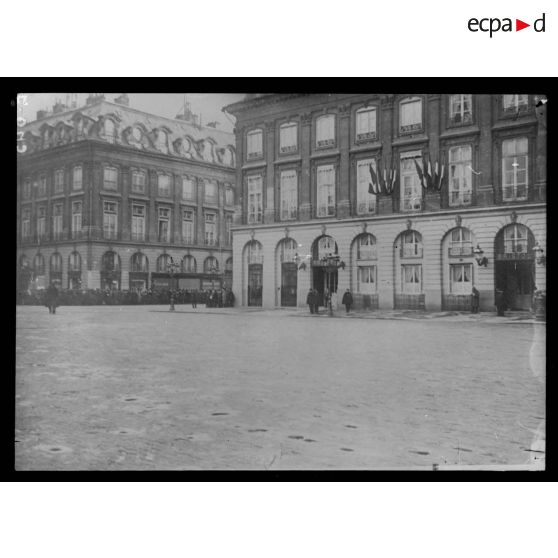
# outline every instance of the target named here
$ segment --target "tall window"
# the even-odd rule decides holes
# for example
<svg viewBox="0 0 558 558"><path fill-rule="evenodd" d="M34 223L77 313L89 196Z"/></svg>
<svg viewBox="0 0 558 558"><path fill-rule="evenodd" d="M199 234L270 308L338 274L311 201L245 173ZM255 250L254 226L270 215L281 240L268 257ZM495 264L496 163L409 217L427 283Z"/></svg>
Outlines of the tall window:
<svg viewBox="0 0 558 558"><path fill-rule="evenodd" d="M335 216L335 170L334 165L323 165L317 167L317 217Z"/></svg>
<svg viewBox="0 0 558 558"><path fill-rule="evenodd" d="M158 196L165 197L170 197L171 193L170 180L170 176L165 174L159 174L158 177Z"/></svg>
<svg viewBox="0 0 558 558"><path fill-rule="evenodd" d="M371 177L369 168L371 164L376 171L376 159L363 159L358 161L357 162L357 213L360 214L374 213L376 209L376 195L369 193L369 185L371 181Z"/></svg>
<svg viewBox="0 0 558 558"><path fill-rule="evenodd" d="M218 260L214 257L209 256L204 262L204 271L205 273L216 272L220 269L219 268Z"/></svg>
<svg viewBox="0 0 558 558"><path fill-rule="evenodd" d="M75 190L81 190L82 188L82 168L81 166L77 166L73 168L73 172L72 189Z"/></svg>
<svg viewBox="0 0 558 558"><path fill-rule="evenodd" d="M467 94L450 95L450 120L452 124L470 124L472 121L472 95Z"/></svg>
<svg viewBox="0 0 558 558"><path fill-rule="evenodd" d="M23 187L22 194L23 199L29 199L31 196L31 182L29 179L25 179L23 183Z"/></svg>
<svg viewBox="0 0 558 558"><path fill-rule="evenodd" d="M216 223L216 215L213 213L205 213L205 244L211 246L217 244Z"/></svg>
<svg viewBox="0 0 558 558"><path fill-rule="evenodd" d="M47 181L46 176L42 175L39 179L38 184L37 196L41 197L46 195L47 187Z"/></svg>
<svg viewBox="0 0 558 558"><path fill-rule="evenodd" d="M56 252L51 255L50 262L50 270L51 274L55 273L58 274L62 272L62 264L63 266L62 256L58 253Z"/></svg>
<svg viewBox="0 0 558 558"><path fill-rule="evenodd" d="M72 213L71 230L72 238L78 238L81 236L82 226L82 201L72 202Z"/></svg>
<svg viewBox="0 0 558 558"><path fill-rule="evenodd" d="M230 185L229 184L226 188L225 193L225 205L230 206L234 205L234 191Z"/></svg>
<svg viewBox="0 0 558 558"><path fill-rule="evenodd" d="M280 153L287 153L296 152L298 148L298 142L297 135L298 125L294 122L286 123L280 126Z"/></svg>
<svg viewBox="0 0 558 558"><path fill-rule="evenodd" d="M115 126L113 121L109 119L106 119L104 123L104 130L105 138L108 142L113 143L114 143L115 139Z"/></svg>
<svg viewBox="0 0 558 558"><path fill-rule="evenodd" d="M512 95L503 95L503 110L506 112L517 112L521 110L525 110L528 106L528 94L514 94Z"/></svg>
<svg viewBox="0 0 558 558"><path fill-rule="evenodd" d="M410 257L422 257L423 254L422 241L421 235L415 231L408 231L402 235L401 257L405 258Z"/></svg>
<svg viewBox="0 0 558 558"><path fill-rule="evenodd" d="M54 193L60 193L64 191L64 171L63 169L59 169L55 171L54 178Z"/></svg>
<svg viewBox="0 0 558 558"><path fill-rule="evenodd" d="M357 292L365 294L372 294L376 292L376 265L368 266L358 266L357 279Z"/></svg>
<svg viewBox="0 0 558 558"><path fill-rule="evenodd" d="M247 158L252 159L262 157L263 153L263 131L260 129L250 131L247 135Z"/></svg>
<svg viewBox="0 0 558 558"><path fill-rule="evenodd" d="M144 273L148 272L148 259L145 254L140 252L136 252L132 257L131 262L131 271L134 272L144 272Z"/></svg>
<svg viewBox="0 0 558 558"><path fill-rule="evenodd" d="M186 200L190 200L194 199L194 180L191 178L183 175L182 180L182 199Z"/></svg>
<svg viewBox="0 0 558 558"><path fill-rule="evenodd" d="M158 241L167 243L170 242L170 208L159 207L158 212Z"/></svg>
<svg viewBox="0 0 558 558"><path fill-rule="evenodd" d="M68 262L68 271L71 272L80 272L81 270L81 257L79 253L74 251L70 254Z"/></svg>
<svg viewBox="0 0 558 558"><path fill-rule="evenodd" d="M248 224L255 223L261 223L263 210L262 203L262 175L256 176L249 176L247 180L248 186L248 202L247 206L248 212Z"/></svg>
<svg viewBox="0 0 558 558"><path fill-rule="evenodd" d="M453 256L468 256L472 255L473 251L471 239L471 234L468 228L459 227L452 230L450 248L449 254Z"/></svg>
<svg viewBox="0 0 558 558"><path fill-rule="evenodd" d="M375 107L359 109L356 113L356 140L360 142L372 140L376 138L377 134L376 130L377 122L377 112Z"/></svg>
<svg viewBox="0 0 558 558"><path fill-rule="evenodd" d="M422 129L422 100L419 98L411 98L402 101L400 104L400 110L399 121L400 133L410 133Z"/></svg>
<svg viewBox="0 0 558 558"><path fill-rule="evenodd" d="M133 204L132 207L132 232L132 240L139 241L145 240L145 206Z"/></svg>
<svg viewBox="0 0 558 558"><path fill-rule="evenodd" d="M377 259L377 255L376 244L375 238L370 234L363 234L358 237L357 244L357 261L366 260L373 260Z"/></svg>
<svg viewBox="0 0 558 558"><path fill-rule="evenodd" d="M173 263L173 259L170 255L166 254L162 254L162 255L158 257L156 265L157 272L168 272L169 270L168 266L172 263Z"/></svg>
<svg viewBox="0 0 558 558"><path fill-rule="evenodd" d="M195 228L194 211L189 209L183 210L182 227L182 239L184 243L190 244L194 244L194 232Z"/></svg>
<svg viewBox="0 0 558 558"><path fill-rule="evenodd" d="M145 194L146 178L146 174L141 171L133 171L132 176L131 191L134 193Z"/></svg>
<svg viewBox="0 0 558 558"><path fill-rule="evenodd" d="M103 185L104 189L109 190L117 190L117 182L118 172L116 168L112 167L105 167L103 177Z"/></svg>
<svg viewBox="0 0 558 558"><path fill-rule="evenodd" d="M105 201L103 204L103 232L104 238L109 239L116 239L117 237L118 218L117 211L118 207L116 202Z"/></svg>
<svg viewBox="0 0 558 558"><path fill-rule="evenodd" d="M402 293L409 294L420 294L422 291L422 265L418 264L409 265L405 264L402 268L401 278L402 282Z"/></svg>
<svg viewBox="0 0 558 558"><path fill-rule="evenodd" d="M30 222L31 216L31 212L29 208L22 209L21 224L22 228L21 231L23 241L30 239L31 233Z"/></svg>
<svg viewBox="0 0 558 558"><path fill-rule="evenodd" d="M421 209L422 203L422 188L419 177L416 170L415 159L422 168L421 151L415 151L401 154L400 172L401 180L401 190L400 194L403 211L416 210Z"/></svg>
<svg viewBox="0 0 558 558"><path fill-rule="evenodd" d="M227 245L232 246L233 238L232 231L232 227L233 217L230 213L225 216L225 237Z"/></svg>
<svg viewBox="0 0 558 558"><path fill-rule="evenodd" d="M467 205L471 203L472 187L472 151L471 146L459 146L449 149L449 206L463 205Z"/></svg>
<svg viewBox="0 0 558 558"><path fill-rule="evenodd" d="M194 257L190 255L186 255L182 260L182 271L185 272L195 273L196 271L196 261Z"/></svg>
<svg viewBox="0 0 558 558"><path fill-rule="evenodd" d="M213 180L205 180L204 195L205 202L210 203L218 203L218 189L217 182Z"/></svg>
<svg viewBox="0 0 558 558"><path fill-rule="evenodd" d="M450 294L467 295L471 293L472 285L472 264L452 264L450 267Z"/></svg>
<svg viewBox="0 0 558 558"><path fill-rule="evenodd" d="M45 263L44 256L41 254L36 254L33 260L33 268L35 275L41 275L41 276L45 274Z"/></svg>
<svg viewBox="0 0 558 558"><path fill-rule="evenodd" d="M297 213L297 170L288 170L280 172L280 193L281 219L283 220L296 219Z"/></svg>
<svg viewBox="0 0 558 558"><path fill-rule="evenodd" d="M44 239L46 235L46 206L39 206L37 212L37 238L40 240Z"/></svg>
<svg viewBox="0 0 558 558"><path fill-rule="evenodd" d="M335 143L335 115L324 115L317 118L316 123L316 147L322 147L333 146Z"/></svg>
<svg viewBox="0 0 558 558"><path fill-rule="evenodd" d="M515 225L508 226L504 231L504 252L507 254L516 254L520 253L525 254L528 250L528 233L527 228L523 225L513 224Z"/></svg>
<svg viewBox="0 0 558 558"><path fill-rule="evenodd" d="M502 176L503 180L502 191L504 201L527 200L528 176L528 142L527 138L517 138L503 141L502 146Z"/></svg>
<svg viewBox="0 0 558 558"><path fill-rule="evenodd" d="M52 230L53 240L61 239L63 230L63 204L56 204L53 206L52 223Z"/></svg>

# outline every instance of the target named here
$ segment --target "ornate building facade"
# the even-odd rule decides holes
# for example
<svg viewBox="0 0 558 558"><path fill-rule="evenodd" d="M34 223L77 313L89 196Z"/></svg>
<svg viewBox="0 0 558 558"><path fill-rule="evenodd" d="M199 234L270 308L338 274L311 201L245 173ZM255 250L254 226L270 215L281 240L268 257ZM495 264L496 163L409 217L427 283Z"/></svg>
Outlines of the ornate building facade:
<svg viewBox="0 0 558 558"><path fill-rule="evenodd" d="M473 285L480 293L480 310L493 310L495 289L503 290L511 309L529 309L535 289L546 290L546 107L536 95L263 94L250 96L223 109L237 118L236 137L238 201L235 209L233 283L238 304L269 307L304 306L308 290L352 291L357 306L382 309L411 308L468 310Z"/></svg>
<svg viewBox="0 0 558 558"><path fill-rule="evenodd" d="M51 113L39 111L37 119L23 127L24 148L18 153L17 188L18 239L17 258L19 289L41 289L53 281L65 288L98 288L123 289L168 288L173 278L173 287L195 289L232 285L232 226L235 201L235 158L234 135L211 127L201 126L187 105L174 120L131 109L126 93L109 103L103 96L91 94L85 106L70 108L58 102Z"/></svg>

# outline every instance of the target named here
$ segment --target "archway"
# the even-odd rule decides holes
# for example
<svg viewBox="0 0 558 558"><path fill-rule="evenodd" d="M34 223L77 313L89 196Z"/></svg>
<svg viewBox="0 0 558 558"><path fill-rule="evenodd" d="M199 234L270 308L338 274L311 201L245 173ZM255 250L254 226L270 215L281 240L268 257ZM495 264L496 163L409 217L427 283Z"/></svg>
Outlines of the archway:
<svg viewBox="0 0 558 558"><path fill-rule="evenodd" d="M457 226L448 231L442 239L442 310L455 311L471 311L471 290L477 281L477 265L474 258L473 248L475 240L470 229L465 227Z"/></svg>
<svg viewBox="0 0 558 558"><path fill-rule="evenodd" d="M293 307L297 305L297 277L298 273L296 260L297 252L297 243L291 238L284 238L278 243L276 254L278 265L279 274L280 306Z"/></svg>
<svg viewBox="0 0 558 558"><path fill-rule="evenodd" d="M260 242L253 240L246 244L244 251L244 264L247 268L247 283L246 287L247 301L247 306L262 306L263 274L263 247Z"/></svg>
<svg viewBox="0 0 558 558"><path fill-rule="evenodd" d="M535 257L533 249L535 242L534 236L530 229L524 225L515 223L506 226L499 231L495 238L495 265L494 282L495 290L503 291L507 308L511 310L531 310L532 298L535 286L535 267L534 263Z"/></svg>
<svg viewBox="0 0 558 558"><path fill-rule="evenodd" d="M324 260L327 256L338 255L338 247L336 242L331 236L323 235L315 240L312 246L312 287L318 292L319 298L318 298L320 307L324 305L324 292L328 289L332 293L336 293L338 285L338 270L327 273Z"/></svg>

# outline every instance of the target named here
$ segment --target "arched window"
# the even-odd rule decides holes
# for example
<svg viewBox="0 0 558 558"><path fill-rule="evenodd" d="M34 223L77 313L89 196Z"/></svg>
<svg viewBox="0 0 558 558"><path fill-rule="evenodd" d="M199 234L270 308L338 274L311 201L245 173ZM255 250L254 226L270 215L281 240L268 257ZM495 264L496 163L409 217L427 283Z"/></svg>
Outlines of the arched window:
<svg viewBox="0 0 558 558"><path fill-rule="evenodd" d="M531 247L529 241L529 231L526 226L519 224L514 224L504 228L504 254L527 254L528 250L533 248Z"/></svg>
<svg viewBox="0 0 558 558"><path fill-rule="evenodd" d="M167 150L167 133L163 130L158 130L156 133L156 147L158 150L166 152Z"/></svg>
<svg viewBox="0 0 558 558"><path fill-rule="evenodd" d="M471 256L473 253L473 248L471 238L471 233L469 229L462 227L457 227L451 230L450 244L448 252L450 256Z"/></svg>
<svg viewBox="0 0 558 558"><path fill-rule="evenodd" d="M376 240L373 234L365 233L358 236L356 240L357 254L357 260L373 260L377 259Z"/></svg>
<svg viewBox="0 0 558 558"><path fill-rule="evenodd" d="M131 258L131 263L130 267L132 272L148 272L148 259L146 255L140 252L136 252L138 253L133 254Z"/></svg>
<svg viewBox="0 0 558 558"><path fill-rule="evenodd" d="M217 260L215 257L209 256L204 262L204 271L205 273L218 272L219 270L219 265Z"/></svg>
<svg viewBox="0 0 558 558"><path fill-rule="evenodd" d="M81 257L79 253L75 251L69 255L68 266L68 271L73 272L80 272L81 270Z"/></svg>
<svg viewBox="0 0 558 558"><path fill-rule="evenodd" d="M109 272L120 272L120 259L118 255L113 251L106 251L102 258L102 270Z"/></svg>
<svg viewBox="0 0 558 558"><path fill-rule="evenodd" d="M335 145L335 115L331 114L323 115L317 118L316 123L316 147L325 147Z"/></svg>
<svg viewBox="0 0 558 558"><path fill-rule="evenodd" d="M184 272L191 273L195 273L197 269L197 265L196 260L193 256L189 255L186 255L182 260L182 271Z"/></svg>
<svg viewBox="0 0 558 558"><path fill-rule="evenodd" d="M225 270L226 274L228 272L232 273L233 267L233 259L234 258L230 257L226 260L225 265Z"/></svg>
<svg viewBox="0 0 558 558"><path fill-rule="evenodd" d="M297 244L295 240L291 238L286 238L288 239L283 239L280 243L280 262L282 263L295 262L296 257L298 248Z"/></svg>
<svg viewBox="0 0 558 558"><path fill-rule="evenodd" d="M33 260L33 270L36 276L37 275L44 275L45 273L45 263L44 256L41 254L36 254Z"/></svg>
<svg viewBox="0 0 558 558"><path fill-rule="evenodd" d="M248 243L246 247L247 262L250 266L250 264L263 264L263 247L260 242L256 241L257 240L253 240Z"/></svg>
<svg viewBox="0 0 558 558"><path fill-rule="evenodd" d="M104 122L104 132L105 138L108 142L113 143L114 143L115 139L115 126L114 122L110 119L106 119Z"/></svg>
<svg viewBox="0 0 558 558"><path fill-rule="evenodd" d="M288 122L281 125L279 130L280 144L280 153L287 153L296 152L298 148L298 124L295 122Z"/></svg>
<svg viewBox="0 0 558 558"><path fill-rule="evenodd" d="M409 257L422 257L423 254L422 239L421 235L413 229L402 234L401 241L401 254L400 254L402 258Z"/></svg>
<svg viewBox="0 0 558 558"><path fill-rule="evenodd" d="M370 141L376 138L376 119L376 107L364 107L356 111L356 140L360 142Z"/></svg>
<svg viewBox="0 0 558 558"><path fill-rule="evenodd" d="M164 272L164 273L168 272L168 268L171 263L173 263L173 260L171 256L167 254L163 254L158 257L157 262L157 272Z"/></svg>
<svg viewBox="0 0 558 558"><path fill-rule="evenodd" d="M337 244L331 236L323 236L318 239L314 246L313 260L320 260L327 256L335 255L338 254L338 249Z"/></svg>
<svg viewBox="0 0 558 558"><path fill-rule="evenodd" d="M61 273L62 271L62 267L63 263L62 260L62 256L57 252L56 252L51 255L50 262L50 272L51 274L56 273Z"/></svg>

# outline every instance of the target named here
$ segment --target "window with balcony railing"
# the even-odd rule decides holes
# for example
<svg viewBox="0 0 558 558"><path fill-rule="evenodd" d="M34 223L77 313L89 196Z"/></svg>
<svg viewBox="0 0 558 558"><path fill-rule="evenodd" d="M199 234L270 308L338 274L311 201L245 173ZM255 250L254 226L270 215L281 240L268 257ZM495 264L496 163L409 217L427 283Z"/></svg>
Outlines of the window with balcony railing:
<svg viewBox="0 0 558 558"><path fill-rule="evenodd" d="M158 208L158 241L166 243L170 242L170 221L171 215L170 208Z"/></svg>
<svg viewBox="0 0 558 558"><path fill-rule="evenodd" d="M289 220L296 219L297 213L297 192L298 190L297 171L293 169L293 170L282 171L280 174L280 196L281 220Z"/></svg>
<svg viewBox="0 0 558 558"><path fill-rule="evenodd" d="M145 193L146 185L146 174L141 171L132 171L132 178L131 189L132 193L143 194Z"/></svg>
<svg viewBox="0 0 558 558"><path fill-rule="evenodd" d="M292 153L298 151L298 127L297 123L285 123L280 126L280 153L284 154L287 153Z"/></svg>
<svg viewBox="0 0 558 558"><path fill-rule="evenodd" d="M263 131L260 129L249 131L246 137L247 149L247 160L261 158L263 155Z"/></svg>
<svg viewBox="0 0 558 558"><path fill-rule="evenodd" d="M205 244L210 246L217 245L216 222L216 215L212 213L205 213Z"/></svg>
<svg viewBox="0 0 558 558"><path fill-rule="evenodd" d="M62 238L63 228L63 208L62 204L56 204L53 206L52 227L52 236L53 240L58 240Z"/></svg>
<svg viewBox="0 0 558 558"><path fill-rule="evenodd" d="M502 197L503 201L515 201L526 200L528 196L528 139L523 137L506 140L502 142Z"/></svg>
<svg viewBox="0 0 558 558"><path fill-rule="evenodd" d="M145 241L145 205L138 205L134 204L132 207L132 221L131 234L132 240L137 241Z"/></svg>
<svg viewBox="0 0 558 558"><path fill-rule="evenodd" d="M449 256L461 257L473 255L473 248L470 230L462 227L459 227L452 230L451 235L451 239L449 247Z"/></svg>
<svg viewBox="0 0 558 558"><path fill-rule="evenodd" d="M422 168L421 151L414 151L401 154L400 171L400 187L401 189L400 194L403 211L414 211L422 209L422 186L416 169L415 160Z"/></svg>
<svg viewBox="0 0 558 558"><path fill-rule="evenodd" d="M334 146L335 144L335 115L331 114L327 114L321 116L316 119L316 147L320 148Z"/></svg>
<svg viewBox="0 0 558 558"><path fill-rule="evenodd" d="M335 197L335 169L334 165L322 165L317 167L316 172L317 202L317 216L322 217L335 216L335 211L336 200Z"/></svg>
<svg viewBox="0 0 558 558"><path fill-rule="evenodd" d="M409 231L404 233L402 237L401 248L400 254L401 258L422 258L423 254L423 250L422 241L421 235L415 231Z"/></svg>
<svg viewBox="0 0 558 558"><path fill-rule="evenodd" d="M82 229L82 201L77 201L72 203L72 211L71 218L72 216L71 227L71 232L72 238L76 239L81 237Z"/></svg>
<svg viewBox="0 0 558 558"><path fill-rule="evenodd" d="M105 167L103 173L103 187L107 190L116 191L117 189L118 170L113 167Z"/></svg>
<svg viewBox="0 0 558 558"><path fill-rule="evenodd" d="M262 197L262 178L261 174L256 176L248 176L247 181L248 198L247 201L247 220L248 224L257 223L261 223L263 214Z"/></svg>
<svg viewBox="0 0 558 558"><path fill-rule="evenodd" d="M449 206L471 205L472 200L472 149L470 145L456 146L449 149Z"/></svg>
<svg viewBox="0 0 558 558"><path fill-rule="evenodd" d="M399 109L399 128L401 134L413 133L422 129L422 99L414 97L416 98L412 98L406 99L400 102Z"/></svg>
<svg viewBox="0 0 558 558"><path fill-rule="evenodd" d="M369 159L357 160L357 214L370 214L376 212L376 195L369 193L369 186L371 181L370 168L371 164L375 171L376 168L376 159Z"/></svg>
<svg viewBox="0 0 558 558"><path fill-rule="evenodd" d="M194 233L195 229L194 222L194 210L183 210L182 231L182 239L185 244L190 244L194 243Z"/></svg>
<svg viewBox="0 0 558 558"><path fill-rule="evenodd" d="M370 107L357 110L356 115L356 141L360 143L375 140L377 135L376 125L377 127L377 114L376 107Z"/></svg>
<svg viewBox="0 0 558 558"><path fill-rule="evenodd" d="M106 239L117 239L118 222L118 218L117 211L118 207L116 202L109 202L105 201L103 204L103 237Z"/></svg>
<svg viewBox="0 0 558 558"><path fill-rule="evenodd" d="M472 95L468 94L459 94L455 95L451 95L449 100L450 108L450 123L453 125L464 125L472 123Z"/></svg>

